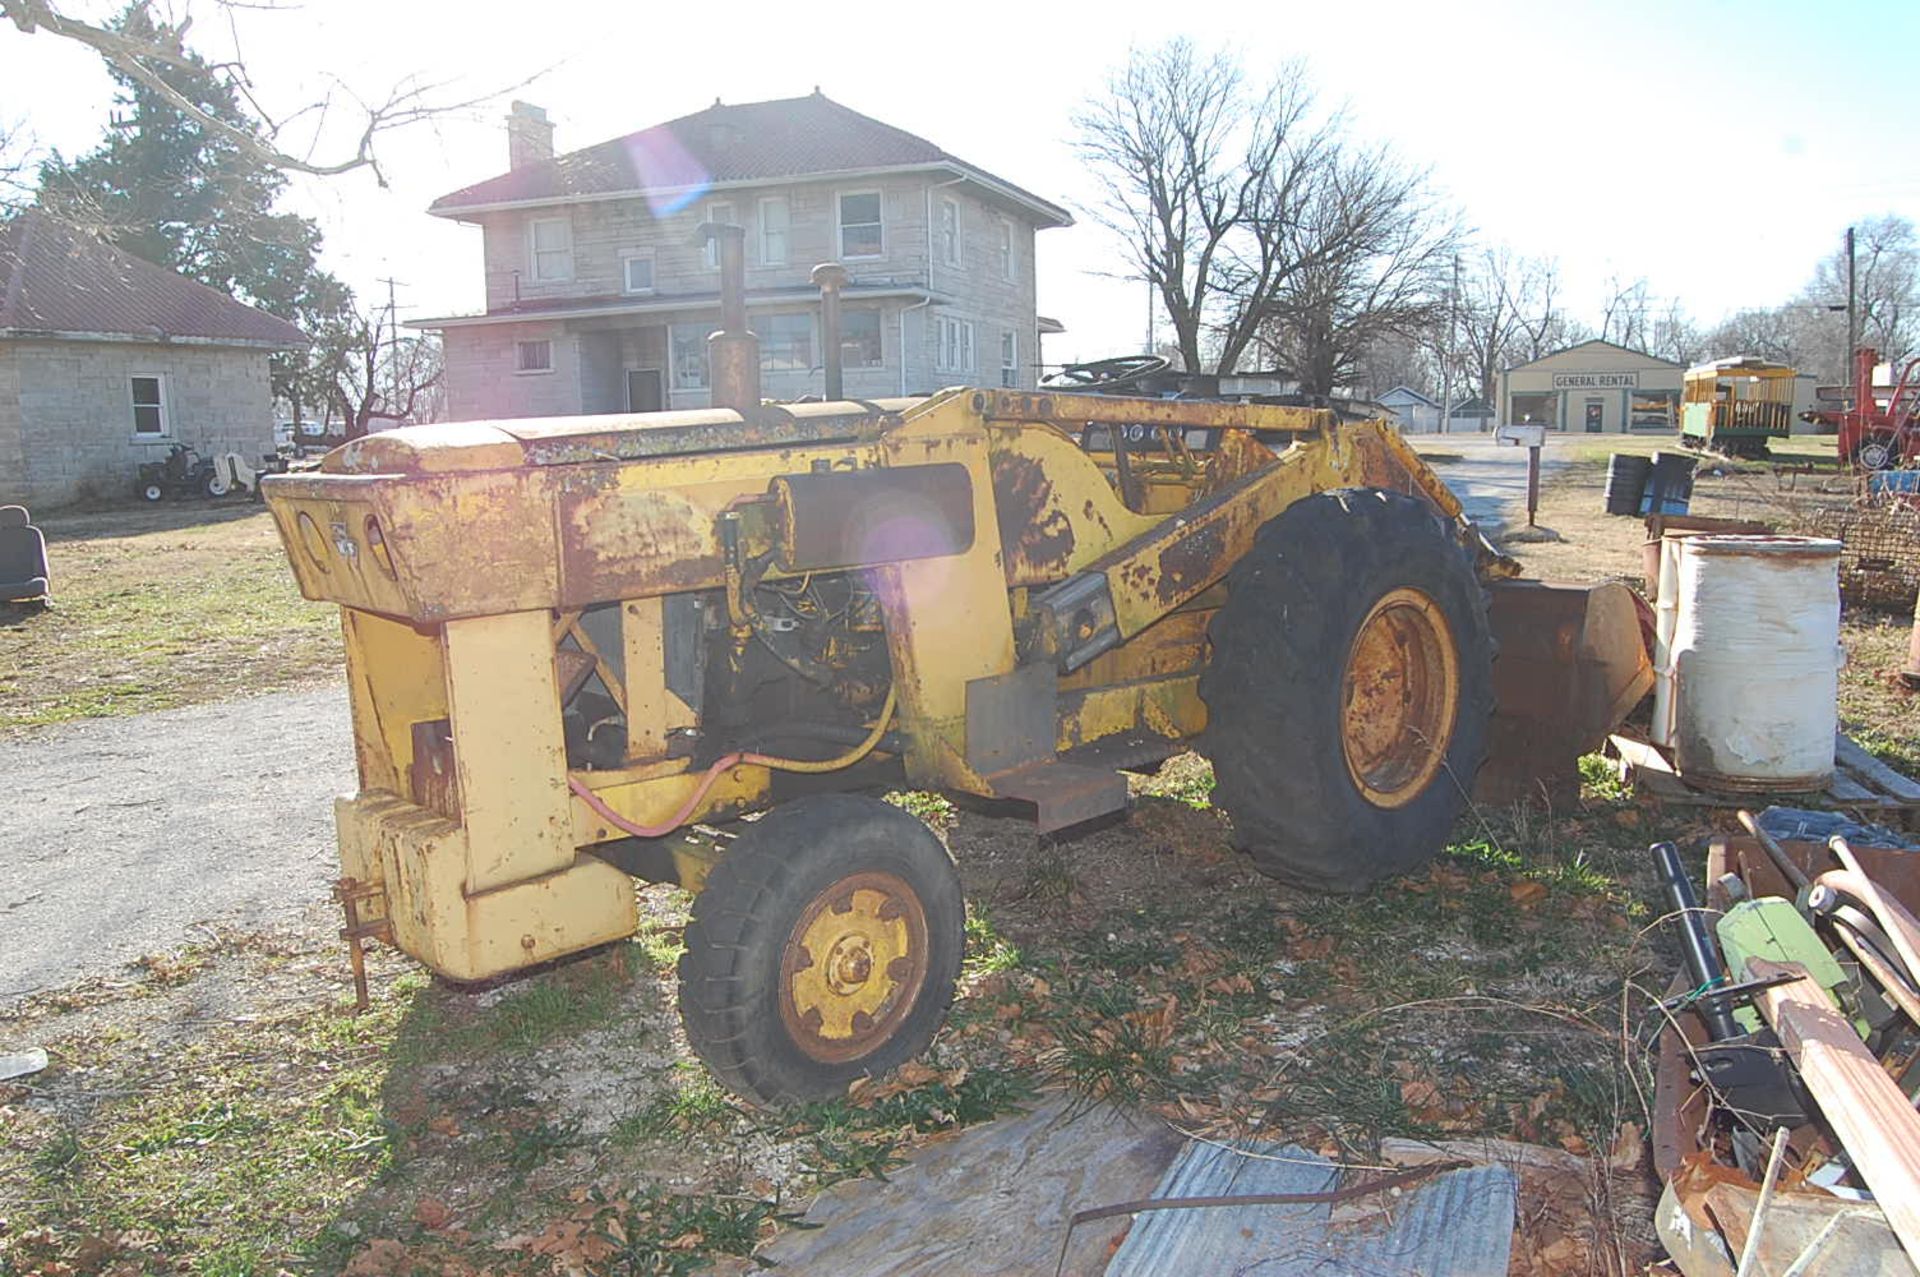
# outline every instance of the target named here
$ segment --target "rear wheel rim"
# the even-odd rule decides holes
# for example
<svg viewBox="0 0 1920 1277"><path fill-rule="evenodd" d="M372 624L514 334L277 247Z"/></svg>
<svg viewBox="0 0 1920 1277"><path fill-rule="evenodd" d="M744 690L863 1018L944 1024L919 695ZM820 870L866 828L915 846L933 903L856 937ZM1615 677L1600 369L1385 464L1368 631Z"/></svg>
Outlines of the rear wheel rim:
<svg viewBox="0 0 1920 1277"><path fill-rule="evenodd" d="M1397 808L1414 800L1426 789L1444 762L1458 713L1460 661L1451 627L1437 602L1420 590L1403 586L1380 596L1362 621L1350 646L1342 677L1341 744L1349 775L1363 796L1376 807Z"/></svg>
<svg viewBox="0 0 1920 1277"><path fill-rule="evenodd" d="M842 1063L868 1056L891 1039L910 1015L927 980L930 953L925 909L915 891L898 875L875 871L843 877L809 901L792 928L783 951L780 987L780 1015L791 1039L802 1053L822 1063Z"/></svg>

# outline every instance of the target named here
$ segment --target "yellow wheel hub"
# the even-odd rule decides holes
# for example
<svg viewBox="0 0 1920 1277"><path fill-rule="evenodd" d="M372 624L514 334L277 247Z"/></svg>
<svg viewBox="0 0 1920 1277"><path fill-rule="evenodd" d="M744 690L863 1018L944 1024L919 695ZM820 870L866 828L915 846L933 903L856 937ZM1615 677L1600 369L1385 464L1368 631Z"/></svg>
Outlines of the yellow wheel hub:
<svg viewBox="0 0 1920 1277"><path fill-rule="evenodd" d="M925 912L913 890L896 875L875 872L852 875L839 881L810 901L792 930L783 955L781 1013L795 1044L816 1060L839 1062L864 1056L890 1039L910 1012L927 974L928 951Z"/></svg>
<svg viewBox="0 0 1920 1277"><path fill-rule="evenodd" d="M1342 678L1342 747L1350 775L1367 800L1383 809L1401 807L1423 793L1444 761L1458 712L1459 658L1451 629L1437 602L1419 590L1403 586L1384 595L1373 605L1354 636Z"/></svg>

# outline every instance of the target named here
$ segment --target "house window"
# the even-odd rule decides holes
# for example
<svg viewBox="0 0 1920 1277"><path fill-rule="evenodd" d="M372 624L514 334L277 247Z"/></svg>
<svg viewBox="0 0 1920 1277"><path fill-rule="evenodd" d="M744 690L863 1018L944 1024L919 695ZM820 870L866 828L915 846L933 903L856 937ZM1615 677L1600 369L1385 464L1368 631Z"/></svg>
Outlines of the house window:
<svg viewBox="0 0 1920 1277"><path fill-rule="evenodd" d="M960 211L958 202L943 197L938 204L937 243L941 261L948 266L957 267L961 266Z"/></svg>
<svg viewBox="0 0 1920 1277"><path fill-rule="evenodd" d="M760 257L762 266L786 265L789 258L790 206L787 197L765 197L759 201Z"/></svg>
<svg viewBox="0 0 1920 1277"><path fill-rule="evenodd" d="M1009 220L1002 218L997 221L996 258L1001 279L1006 282L1016 282L1014 228Z"/></svg>
<svg viewBox="0 0 1920 1277"><path fill-rule="evenodd" d="M1017 387L1019 383L1019 371L1017 333L1012 330L1003 330L1001 338L1001 386L1009 388Z"/></svg>
<svg viewBox="0 0 1920 1277"><path fill-rule="evenodd" d="M751 326L759 339L761 368L766 372L809 372L814 366L813 318L808 313L781 313L762 316L753 320Z"/></svg>
<svg viewBox="0 0 1920 1277"><path fill-rule="evenodd" d="M552 343L550 339L516 341L516 372L522 374L552 372L553 366Z"/></svg>
<svg viewBox="0 0 1920 1277"><path fill-rule="evenodd" d="M881 195L876 192L842 193L838 198L840 255L848 259L881 257L884 246L882 220Z"/></svg>
<svg viewBox="0 0 1920 1277"><path fill-rule="evenodd" d="M722 226L734 224L735 214L733 205L729 202L709 204L707 222ZM718 269L720 264L720 240L716 237L707 241L704 250L705 265L709 269Z"/></svg>
<svg viewBox="0 0 1920 1277"><path fill-rule="evenodd" d="M842 318L842 336L843 366L847 368L874 368L882 366L883 360L881 312L875 308L844 311Z"/></svg>
<svg viewBox="0 0 1920 1277"><path fill-rule="evenodd" d="M158 438L167 436L169 432L165 405L164 376L159 374L133 376L130 380L133 422L133 432L136 438Z"/></svg>
<svg viewBox="0 0 1920 1277"><path fill-rule="evenodd" d="M708 388L707 339L712 329L710 324L673 324L670 331L671 351L671 385L673 390L702 390Z"/></svg>
<svg viewBox="0 0 1920 1277"><path fill-rule="evenodd" d="M655 285L655 258L653 250L649 249L629 254L623 258L623 290L629 294L652 293Z"/></svg>
<svg viewBox="0 0 1920 1277"><path fill-rule="evenodd" d="M573 269L570 220L563 218L539 218L530 222L530 251L533 279L538 282L553 282L570 280Z"/></svg>
<svg viewBox="0 0 1920 1277"><path fill-rule="evenodd" d="M974 370L974 328L971 322L942 316L935 319L936 351L936 367L939 372L968 373Z"/></svg>

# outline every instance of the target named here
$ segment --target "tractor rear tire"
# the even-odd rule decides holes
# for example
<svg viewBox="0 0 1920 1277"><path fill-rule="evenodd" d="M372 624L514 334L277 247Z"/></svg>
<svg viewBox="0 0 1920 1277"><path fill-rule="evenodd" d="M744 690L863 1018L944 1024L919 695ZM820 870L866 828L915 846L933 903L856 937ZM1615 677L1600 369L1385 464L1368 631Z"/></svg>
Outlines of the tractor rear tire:
<svg viewBox="0 0 1920 1277"><path fill-rule="evenodd" d="M874 798L834 793L801 799L768 812L735 840L695 898L678 971L680 1011L691 1046L721 1082L750 1101L778 1105L839 1097L858 1078L878 1076L920 1054L931 1042L951 1003L963 953L964 903L954 863L936 835L911 814Z"/></svg>
<svg viewBox="0 0 1920 1277"><path fill-rule="evenodd" d="M1209 628L1213 654L1198 686L1210 716L1199 747L1214 763L1217 803L1231 819L1236 838L1263 872L1300 886L1351 893L1424 863L1444 845L1483 762L1492 707L1492 648L1486 598L1470 559L1446 523L1425 502L1372 488L1310 495L1268 521L1228 578L1229 596Z"/></svg>

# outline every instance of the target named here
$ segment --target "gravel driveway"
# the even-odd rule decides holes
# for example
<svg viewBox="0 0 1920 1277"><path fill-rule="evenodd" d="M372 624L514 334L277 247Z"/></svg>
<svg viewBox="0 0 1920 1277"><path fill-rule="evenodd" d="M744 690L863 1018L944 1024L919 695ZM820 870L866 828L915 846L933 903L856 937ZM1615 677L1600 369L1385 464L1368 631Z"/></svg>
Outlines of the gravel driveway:
<svg viewBox="0 0 1920 1277"><path fill-rule="evenodd" d="M0 776L6 780L0 819L0 1004L86 976L109 974L130 961L190 941L195 922L255 926L288 921L327 896L336 873L331 798L352 788L352 748L345 688L339 684L200 706L36 729L0 739Z"/></svg>

